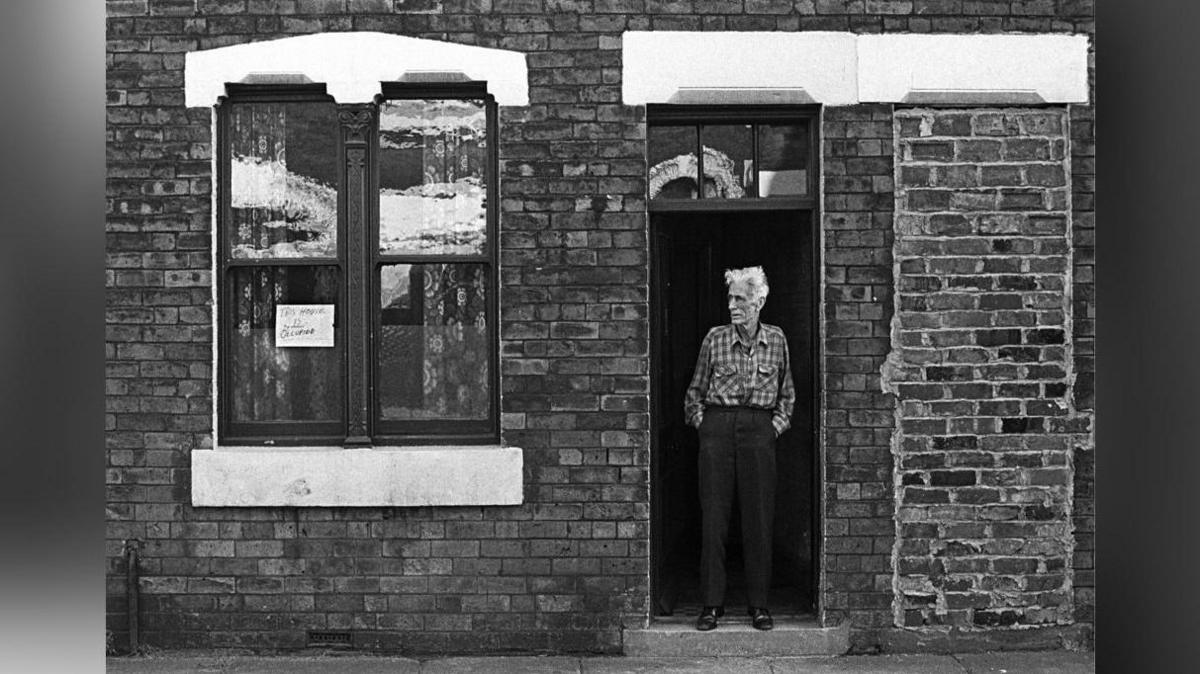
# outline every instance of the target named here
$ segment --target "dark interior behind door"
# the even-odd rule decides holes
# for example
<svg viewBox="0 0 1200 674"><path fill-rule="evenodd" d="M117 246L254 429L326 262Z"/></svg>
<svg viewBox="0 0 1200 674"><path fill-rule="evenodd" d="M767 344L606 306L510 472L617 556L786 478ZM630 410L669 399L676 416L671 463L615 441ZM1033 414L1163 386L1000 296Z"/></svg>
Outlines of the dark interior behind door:
<svg viewBox="0 0 1200 674"><path fill-rule="evenodd" d="M791 429L779 439L772 609L782 613L812 613L815 584L814 553L816 467L814 433L817 410L815 370L816 308L815 237L809 211L730 211L652 214L655 359L654 400L655 435L652 450L652 507L653 605L656 616L698 610L699 506L697 491L697 434L683 422L683 401L703 336L710 327L728 323L723 270L761 264L769 280L770 293L760 319L783 328L787 335L797 399ZM728 607L745 603L740 561L740 534L736 512L731 526Z"/></svg>

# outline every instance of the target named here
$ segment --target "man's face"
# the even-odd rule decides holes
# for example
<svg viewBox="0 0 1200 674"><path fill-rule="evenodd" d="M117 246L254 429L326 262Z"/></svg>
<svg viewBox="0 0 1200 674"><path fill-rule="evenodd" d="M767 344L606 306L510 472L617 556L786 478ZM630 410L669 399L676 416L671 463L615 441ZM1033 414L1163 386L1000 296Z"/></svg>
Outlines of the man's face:
<svg viewBox="0 0 1200 674"><path fill-rule="evenodd" d="M735 281L729 286L727 298L732 324L748 328L753 328L759 320L759 314L764 302L763 298L751 299L752 295L748 282L742 281Z"/></svg>

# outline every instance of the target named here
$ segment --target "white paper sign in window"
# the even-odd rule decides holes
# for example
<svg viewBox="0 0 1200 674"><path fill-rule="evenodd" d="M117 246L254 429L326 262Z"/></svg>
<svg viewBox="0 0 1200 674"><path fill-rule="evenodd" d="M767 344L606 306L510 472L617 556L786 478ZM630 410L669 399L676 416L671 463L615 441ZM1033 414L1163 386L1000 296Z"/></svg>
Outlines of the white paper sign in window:
<svg viewBox="0 0 1200 674"><path fill-rule="evenodd" d="M276 347L334 347L334 304L310 304L292 305L276 304L275 337Z"/></svg>

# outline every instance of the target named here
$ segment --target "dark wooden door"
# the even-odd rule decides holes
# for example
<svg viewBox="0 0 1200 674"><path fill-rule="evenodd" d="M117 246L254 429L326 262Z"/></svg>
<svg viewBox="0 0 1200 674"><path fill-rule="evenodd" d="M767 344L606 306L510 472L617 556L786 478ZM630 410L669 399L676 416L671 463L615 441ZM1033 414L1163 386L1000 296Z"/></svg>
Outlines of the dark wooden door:
<svg viewBox="0 0 1200 674"><path fill-rule="evenodd" d="M773 603L781 613L811 613L814 586L815 477L816 473L814 432L817 409L815 369L816 307L815 238L810 214L800 211L652 213L652 304L654 308L652 490L652 597L655 616L698 608L697 574L700 528L696 462L698 446L696 431L683 423L683 401L703 336L709 328L729 322L723 276L725 268L763 265L771 288L761 320L782 327L788 339L797 398L792 428L779 439ZM729 606L742 601L739 527L731 525Z"/></svg>

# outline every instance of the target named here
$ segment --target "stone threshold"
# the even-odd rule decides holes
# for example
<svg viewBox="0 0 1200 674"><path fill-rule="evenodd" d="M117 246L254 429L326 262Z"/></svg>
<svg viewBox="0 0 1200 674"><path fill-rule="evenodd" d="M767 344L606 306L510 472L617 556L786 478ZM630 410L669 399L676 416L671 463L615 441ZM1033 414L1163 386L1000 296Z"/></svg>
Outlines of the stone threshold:
<svg viewBox="0 0 1200 674"><path fill-rule="evenodd" d="M775 615L774 629L767 631L756 630L750 624L748 616L735 609L724 616L715 630L704 632L695 630L695 616L675 616L655 619L647 628L628 628L623 631L623 655L641 657L717 657L730 656L753 657L826 655L841 655L849 650L849 623L833 627L821 627L811 615Z"/></svg>

